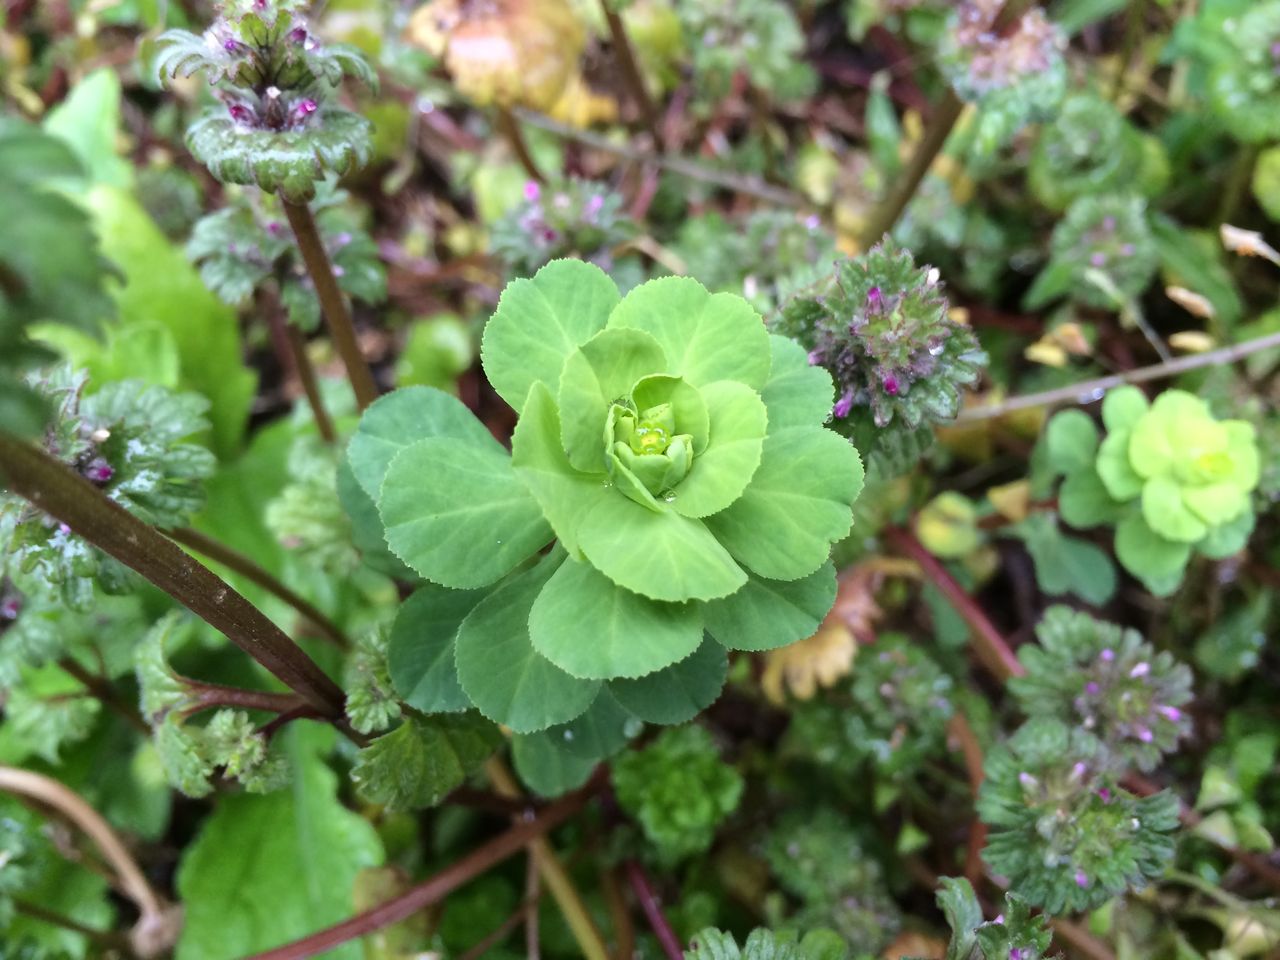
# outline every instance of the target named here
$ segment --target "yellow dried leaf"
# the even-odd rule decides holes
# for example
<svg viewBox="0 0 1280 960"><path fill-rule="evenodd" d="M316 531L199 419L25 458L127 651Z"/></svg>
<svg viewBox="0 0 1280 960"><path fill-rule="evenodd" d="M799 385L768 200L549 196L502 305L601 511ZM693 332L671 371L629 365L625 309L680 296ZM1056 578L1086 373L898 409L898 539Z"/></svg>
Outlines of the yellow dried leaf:
<svg viewBox="0 0 1280 960"><path fill-rule="evenodd" d="M1224 223L1220 228L1221 242L1226 250L1243 256L1255 256L1264 258L1280 267L1280 253L1266 243L1260 232L1246 230Z"/></svg>
<svg viewBox="0 0 1280 960"><path fill-rule="evenodd" d="M1181 331L1168 336L1168 343L1176 349L1190 353L1201 353L1209 351L1215 347L1216 343L1212 336L1202 331Z"/></svg>
<svg viewBox="0 0 1280 960"><path fill-rule="evenodd" d="M938 557L951 559L963 557L977 548L981 541L981 534L977 526L977 515L975 506L966 496L953 491L945 491L932 499L919 512L916 527L917 536L926 549Z"/></svg>
<svg viewBox="0 0 1280 960"><path fill-rule="evenodd" d="M1019 522L1027 516L1030 499L1030 483L1026 480L1020 480L990 488L987 492L988 500L1003 517L1013 522Z"/></svg>
<svg viewBox="0 0 1280 960"><path fill-rule="evenodd" d="M577 128L586 128L598 123L610 123L618 118L618 103L613 97L593 91L576 69L574 74L569 78L560 97L550 109L549 114L552 118Z"/></svg>
<svg viewBox="0 0 1280 960"><path fill-rule="evenodd" d="M948 943L944 940L914 931L904 931L897 936L885 949L881 956L886 960L898 960L902 957L920 958L920 960L944 960L947 954Z"/></svg>
<svg viewBox="0 0 1280 960"><path fill-rule="evenodd" d="M585 44L585 31L566 0L432 0L413 14L405 38L444 59L446 67L459 91L478 104L524 105L544 112L554 107L578 72L578 61Z"/></svg>
<svg viewBox="0 0 1280 960"><path fill-rule="evenodd" d="M1025 358L1036 363L1057 368L1064 367L1068 361L1067 351L1060 345L1046 339L1042 339L1027 346L1024 350Z"/></svg>
<svg viewBox="0 0 1280 960"><path fill-rule="evenodd" d="M1167 286L1165 290L1166 296L1175 303L1182 307L1195 316L1202 319L1212 319L1215 315L1214 305L1204 296L1181 286Z"/></svg>

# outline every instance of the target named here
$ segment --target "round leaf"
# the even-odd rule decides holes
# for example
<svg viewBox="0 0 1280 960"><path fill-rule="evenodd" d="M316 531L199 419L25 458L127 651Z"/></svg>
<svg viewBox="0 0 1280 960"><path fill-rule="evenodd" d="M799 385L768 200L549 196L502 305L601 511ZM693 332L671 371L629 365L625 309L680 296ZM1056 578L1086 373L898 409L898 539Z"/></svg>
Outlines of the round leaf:
<svg viewBox="0 0 1280 960"><path fill-rule="evenodd" d="M745 587L729 598L705 604L704 611L708 632L729 650L762 651L778 648L813 635L835 602L837 583L834 565L827 561L816 573L796 581L774 581L751 577Z"/></svg>
<svg viewBox="0 0 1280 960"><path fill-rule="evenodd" d="M710 419L709 438L705 450L695 458L689 473L677 486L672 508L684 516L701 518L723 510L741 496L760 464L768 422L765 403L753 389L734 381L720 381L701 388Z"/></svg>
<svg viewBox="0 0 1280 960"><path fill-rule="evenodd" d="M1059 510L1064 521L1076 528L1086 529L1114 522L1120 515L1123 506L1112 498L1095 469L1091 468L1068 476L1059 490Z"/></svg>
<svg viewBox="0 0 1280 960"><path fill-rule="evenodd" d="M545 265L532 279L516 279L503 290L497 310L486 326L481 348L482 366L492 386L518 412L522 412L530 387L540 380L556 391L565 359L579 346L604 327L610 312L620 300L615 283L597 266L574 260L558 260Z"/></svg>
<svg viewBox="0 0 1280 960"><path fill-rule="evenodd" d="M570 721L585 712L598 694L600 683L573 678L533 649L527 624L533 603L558 564L550 557L536 567L517 576L484 599L464 620L457 635L455 656L459 682L483 715L520 733L530 733Z"/></svg>
<svg viewBox="0 0 1280 960"><path fill-rule="evenodd" d="M419 440L443 437L501 452L501 446L465 405L455 397L431 387L408 387L383 396L370 405L364 413L348 446L347 457L357 481L367 494L377 502L384 477L391 462L398 453Z"/></svg>
<svg viewBox="0 0 1280 960"><path fill-rule="evenodd" d="M733 556L763 578L793 581L813 573L827 560L832 543L846 536L853 522L851 505L863 486L863 468L856 450L845 440L823 427L796 427L772 434L766 439L761 465L741 497L725 510L705 520L708 527Z"/></svg>
<svg viewBox="0 0 1280 960"><path fill-rule="evenodd" d="M597 764L595 760L576 755L566 750L556 737L546 731L529 735L518 735L512 738L512 757L515 770L525 784L536 794L546 797L558 796L582 786L590 776Z"/></svg>
<svg viewBox="0 0 1280 960"><path fill-rule="evenodd" d="M771 360L769 335L758 313L741 297L724 293L711 295L698 281L683 277L665 277L641 284L625 296L609 316L608 327L638 328L652 335L665 351L671 373L681 376L697 387L719 380L738 380L758 390L763 387L768 378Z"/></svg>
<svg viewBox="0 0 1280 960"><path fill-rule="evenodd" d="M810 364L804 348L790 339L775 334L770 336L772 362L769 378L760 392L767 408L770 427L775 431L794 426L820 426L830 417L834 400L834 384L830 375L824 368Z"/></svg>
<svg viewBox="0 0 1280 960"><path fill-rule="evenodd" d="M459 591L428 584L415 591L401 606L391 629L387 652L389 673L396 692L407 704L425 713L457 712L468 709L472 705L458 682L454 654L456 636L461 623L485 595L483 591Z"/></svg>
<svg viewBox="0 0 1280 960"><path fill-rule="evenodd" d="M1185 504L1181 487L1172 477L1158 476L1144 484L1141 501L1143 516L1150 527L1164 538L1185 543L1193 543L1201 539L1207 532L1207 525L1194 514Z"/></svg>
<svg viewBox="0 0 1280 960"><path fill-rule="evenodd" d="M1044 439L1047 450L1047 460L1050 467L1056 474L1071 475L1091 467L1096 457L1098 446L1098 432L1091 418L1081 410L1071 409L1057 414L1049 420Z"/></svg>
<svg viewBox="0 0 1280 960"><path fill-rule="evenodd" d="M728 671L728 657L724 647L708 636L691 656L656 673L637 679L621 679L610 681L608 687L619 704L639 719L652 723L670 725L687 722L715 702L724 686Z"/></svg>
<svg viewBox="0 0 1280 960"><path fill-rule="evenodd" d="M1138 387L1131 385L1123 385L1108 392L1102 403L1102 419L1108 431L1114 431L1131 427L1150 408L1145 395Z"/></svg>
<svg viewBox="0 0 1280 960"><path fill-rule="evenodd" d="M618 496L603 472L593 475L581 473L570 464L561 444L560 420L554 399L545 384L538 383L532 388L512 438L512 464L519 478L536 499L561 544L574 558L581 558L576 529L597 500Z"/></svg>
<svg viewBox="0 0 1280 960"><path fill-rule="evenodd" d="M702 618L696 604L663 603L621 588L590 565L569 559L561 565L533 604L528 627L534 648L566 672L580 678L604 679L645 676L686 657L702 642Z"/></svg>
<svg viewBox="0 0 1280 960"><path fill-rule="evenodd" d="M445 586L466 589L492 584L551 541L553 535L538 503L516 476L506 452L439 438L419 441L395 456L383 483L379 507L390 549L423 577Z"/></svg>
<svg viewBox="0 0 1280 960"><path fill-rule="evenodd" d="M1123 567L1143 582L1152 593L1162 596L1174 592L1181 580L1192 549L1189 544L1170 541L1152 530L1140 512L1134 511L1121 520L1116 528L1115 544L1116 556Z"/></svg>
<svg viewBox="0 0 1280 960"><path fill-rule="evenodd" d="M566 752L578 757L596 762L615 754L624 747L627 741L641 732L643 724L622 707L606 685L599 693L590 708L583 714L567 724L550 728L542 734L558 744Z"/></svg>
<svg viewBox="0 0 1280 960"><path fill-rule="evenodd" d="M655 512L612 490L609 495L600 499L583 518L577 531L580 548L593 566L618 585L652 599L676 602L713 599L731 594L747 581L743 571L702 521L687 518L668 510Z"/></svg>

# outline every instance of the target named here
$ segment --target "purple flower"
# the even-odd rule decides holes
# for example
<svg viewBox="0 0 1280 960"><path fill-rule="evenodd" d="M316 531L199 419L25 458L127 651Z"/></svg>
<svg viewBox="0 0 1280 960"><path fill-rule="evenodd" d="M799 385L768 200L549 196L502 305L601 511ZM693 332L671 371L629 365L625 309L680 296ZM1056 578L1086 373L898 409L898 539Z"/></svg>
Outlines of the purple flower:
<svg viewBox="0 0 1280 960"><path fill-rule="evenodd" d="M267 224L265 228L269 235L275 237L279 237L283 231L283 225L278 221L273 220Z"/></svg>
<svg viewBox="0 0 1280 960"><path fill-rule="evenodd" d="M1180 722L1183 717L1182 711L1175 707L1171 706L1157 706L1157 711L1172 722L1176 723Z"/></svg>
<svg viewBox="0 0 1280 960"><path fill-rule="evenodd" d="M1105 803L1109 803L1112 797L1110 789L1106 787L1102 787L1097 792L1097 796Z"/></svg>
<svg viewBox="0 0 1280 960"><path fill-rule="evenodd" d="M288 37L291 42L299 44L305 43L308 37L307 30L303 27L299 26L294 28L289 32Z"/></svg>
<svg viewBox="0 0 1280 960"><path fill-rule="evenodd" d="M1097 695L1100 691L1100 685L1094 681L1089 681L1085 687L1085 692L1090 695Z"/></svg>
<svg viewBox="0 0 1280 960"><path fill-rule="evenodd" d="M591 197L588 201L585 210L587 217L593 217L600 212L604 205L605 200L603 195L598 194Z"/></svg>
<svg viewBox="0 0 1280 960"><path fill-rule="evenodd" d="M1112 232L1116 229L1117 223L1116 217L1112 215L1107 215L1102 222L1102 228L1108 232Z"/></svg>
<svg viewBox="0 0 1280 960"><path fill-rule="evenodd" d="M815 214L812 214L805 219L805 225L808 230L815 231L821 226L821 220L819 216Z"/></svg>
<svg viewBox="0 0 1280 960"><path fill-rule="evenodd" d="M22 605L21 599L16 597L9 597L0 602L0 619L11 621L16 620L21 611Z"/></svg>
<svg viewBox="0 0 1280 960"><path fill-rule="evenodd" d="M842 418L847 417L852 408L853 402L853 391L847 390L836 403L833 408L833 415L837 418Z"/></svg>
<svg viewBox="0 0 1280 960"><path fill-rule="evenodd" d="M824 357L824 353L820 348L816 348L808 352L807 358L810 366L817 366L822 364Z"/></svg>
<svg viewBox="0 0 1280 960"><path fill-rule="evenodd" d="M541 188L538 182L530 180L525 182L523 193L525 200L529 202L535 202L539 199L541 192Z"/></svg>
<svg viewBox="0 0 1280 960"><path fill-rule="evenodd" d="M1090 257L1090 264L1096 268L1102 268L1106 263L1107 259L1105 254L1101 252L1095 252Z"/></svg>
<svg viewBox="0 0 1280 960"><path fill-rule="evenodd" d="M1139 726L1136 730L1136 735L1139 740L1144 743L1151 743L1154 738L1153 732L1147 726Z"/></svg>
<svg viewBox="0 0 1280 960"><path fill-rule="evenodd" d="M234 56L241 54L244 50L244 45L239 41L233 38L227 38L223 44L224 50L229 54Z"/></svg>
<svg viewBox="0 0 1280 960"><path fill-rule="evenodd" d="M236 103L228 104L228 113L235 123L247 125L252 124L255 118L253 111L243 104Z"/></svg>
<svg viewBox="0 0 1280 960"><path fill-rule="evenodd" d="M294 110L297 117L304 118L316 112L318 105L314 99L307 98L298 102Z"/></svg>
<svg viewBox="0 0 1280 960"><path fill-rule="evenodd" d="M1074 878L1077 885L1081 888L1086 888L1089 884L1089 880L1087 874L1082 870L1077 869Z"/></svg>
<svg viewBox="0 0 1280 960"><path fill-rule="evenodd" d="M1145 676L1150 673L1150 664L1146 660L1135 665L1129 672L1129 677L1137 679Z"/></svg>
<svg viewBox="0 0 1280 960"><path fill-rule="evenodd" d="M96 457L83 469L83 474L90 482L101 485L109 482L114 475L114 468L102 457Z"/></svg>
<svg viewBox="0 0 1280 960"><path fill-rule="evenodd" d="M1124 243L1120 249L1121 254L1126 257L1132 256L1136 250L1134 243Z"/></svg>
<svg viewBox="0 0 1280 960"><path fill-rule="evenodd" d="M1100 659L1105 662L1110 662L1114 660L1115 654L1113 650L1109 648L1104 648L1100 654Z"/></svg>
<svg viewBox="0 0 1280 960"><path fill-rule="evenodd" d="M900 389L900 385L898 379L891 374L884 377L882 384L884 392L890 396L897 396Z"/></svg>
<svg viewBox="0 0 1280 960"><path fill-rule="evenodd" d="M872 286L867 294L867 300L866 307L869 312L873 311L878 312L883 306L883 296L879 286Z"/></svg>

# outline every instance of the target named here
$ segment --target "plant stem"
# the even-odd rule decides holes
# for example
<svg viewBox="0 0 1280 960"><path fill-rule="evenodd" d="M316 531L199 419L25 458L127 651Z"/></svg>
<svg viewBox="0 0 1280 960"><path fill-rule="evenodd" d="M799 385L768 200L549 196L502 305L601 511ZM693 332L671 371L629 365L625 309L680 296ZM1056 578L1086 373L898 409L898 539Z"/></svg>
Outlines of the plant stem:
<svg viewBox="0 0 1280 960"><path fill-rule="evenodd" d="M378 390L371 370L360 350L349 308L337 280L314 218L308 205L292 203L282 197L282 203L288 220L297 240L306 269L313 283L334 344L344 363L359 409L363 410L377 398Z"/></svg>
<svg viewBox="0 0 1280 960"><path fill-rule="evenodd" d="M963 102L949 88L942 101L934 110L924 134L906 168L895 182L891 191L872 211L862 232L859 244L864 251L881 240L883 236L891 231L909 204L920 184L943 147L963 109Z"/></svg>
<svg viewBox="0 0 1280 960"><path fill-rule="evenodd" d="M643 123L652 136L656 146L660 146L662 142L659 118L657 110L647 88L624 22L609 0L601 0L601 5L615 50L630 93L639 111Z"/></svg>
<svg viewBox="0 0 1280 960"><path fill-rule="evenodd" d="M1234 219L1247 190L1261 149L1258 144L1247 144L1240 147L1224 188L1215 220L1216 225L1228 223Z"/></svg>
<svg viewBox="0 0 1280 960"><path fill-rule="evenodd" d="M267 321L278 358L287 376L296 375L301 383L319 433L324 441L330 445L336 442L336 433L332 420L324 406L314 366L306 349L306 340L299 328L287 322L277 291L272 287L268 286L260 289L259 300Z"/></svg>
<svg viewBox="0 0 1280 960"><path fill-rule="evenodd" d="M137 906L140 918L131 937L135 951L146 956L152 956L173 943L177 932L170 913L147 881L142 871L107 821L75 792L59 782L41 774L12 767L0 766L0 791L30 798L58 812L69 820L94 842L112 868L119 882L120 891Z"/></svg>
<svg viewBox="0 0 1280 960"><path fill-rule="evenodd" d="M193 696L193 701L181 710L182 716L187 717L204 710L223 707L257 710L285 714L304 706L296 694L259 691L202 682L183 678L184 682Z"/></svg>
<svg viewBox="0 0 1280 960"><path fill-rule="evenodd" d="M546 179L538 167L529 149L527 142L511 109L500 104L497 108L497 124L501 133L514 153L518 161L529 178L539 183L545 183Z"/></svg>
<svg viewBox="0 0 1280 960"><path fill-rule="evenodd" d="M349 649L350 644L342 630L329 618L313 605L248 557L193 528L181 528L166 531L167 536L213 561L221 564L234 571L289 605L325 638L341 650Z"/></svg>
<svg viewBox="0 0 1280 960"><path fill-rule="evenodd" d="M975 732L963 713L957 712L952 716L948 726L949 735L960 746L973 795L976 800L984 778L983 761L983 752ZM965 877L976 886L984 871L980 855L986 841L987 827L977 816L971 818L965 864Z"/></svg>
<svg viewBox="0 0 1280 960"><path fill-rule="evenodd" d="M64 657L58 661L58 666L82 685L97 699L123 719L138 732L149 737L151 733L151 728L136 709L121 699L116 693L109 680L94 674L70 657Z"/></svg>
<svg viewBox="0 0 1280 960"><path fill-rule="evenodd" d="M546 887L556 902L578 945L580 951L587 960L610 960L600 934L590 916L580 894L548 841L541 835L529 842L529 853L536 863ZM486 763L485 770L496 793L501 796L517 798L523 795L514 777L496 755Z"/></svg>
<svg viewBox="0 0 1280 960"><path fill-rule="evenodd" d="M683 960L684 952L680 941L662 911L660 902L645 871L638 861L628 860L625 865L628 880L636 897L668 960Z"/></svg>
<svg viewBox="0 0 1280 960"><path fill-rule="evenodd" d="M1280 331L1206 353L1192 354L1154 365L1096 379L1074 385L1008 399L996 404L962 410L957 418L956 423L972 422L1001 416L1018 410L1056 404L1061 402L1086 403L1097 401L1108 390L1126 384L1135 384L1168 377L1199 368L1235 362L1263 350L1280 348Z"/></svg>
<svg viewBox="0 0 1280 960"><path fill-rule="evenodd" d="M1025 674L1025 669L1002 636L971 596L909 530L898 527L887 527L884 531L885 538L897 551L915 561L922 571L959 613L971 630L979 657L993 674L1002 682Z"/></svg>
<svg viewBox="0 0 1280 960"><path fill-rule="evenodd" d="M595 793L600 782L596 780L542 809L531 819L522 819L510 829L424 882L370 910L297 941L254 955L245 960L305 960L372 932L406 919L424 908L440 901L447 895L516 853L580 811Z"/></svg>
<svg viewBox="0 0 1280 960"><path fill-rule="evenodd" d="M316 372L307 351L306 340L299 328L292 324L286 324L286 335L296 366L296 370L319 433L324 441L331 445L337 442L336 429L324 405Z"/></svg>
<svg viewBox="0 0 1280 960"><path fill-rule="evenodd" d="M160 588L228 637L325 717L343 717L344 693L288 636L228 584L155 529L133 516L45 451L0 430L0 472L15 492Z"/></svg>
<svg viewBox="0 0 1280 960"><path fill-rule="evenodd" d="M132 953L128 939L125 935L113 930L100 930L89 927L71 918L47 909L42 906L15 898L12 902L17 913L25 915L43 923L49 924L85 937L91 942L112 950L125 950Z"/></svg>

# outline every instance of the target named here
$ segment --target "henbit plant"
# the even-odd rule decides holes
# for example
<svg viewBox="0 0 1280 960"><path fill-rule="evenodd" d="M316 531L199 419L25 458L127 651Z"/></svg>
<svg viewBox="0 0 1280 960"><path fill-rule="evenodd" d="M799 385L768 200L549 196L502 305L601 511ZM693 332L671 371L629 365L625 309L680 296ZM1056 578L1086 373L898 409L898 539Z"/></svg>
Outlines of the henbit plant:
<svg viewBox="0 0 1280 960"><path fill-rule="evenodd" d="M377 386L359 347L341 284L310 206L320 182L330 174L341 176L366 164L371 154L371 124L362 116L332 104L333 95L346 76L355 77L373 89L377 77L355 48L320 43L302 16L305 0L225 0L214 23L200 36L178 29L161 34L155 68L157 77L171 79L203 73L225 107L208 111L188 129L187 146L219 182L256 186L279 195L335 345L343 360L359 406L363 409L377 397ZM317 407L317 422L324 419Z"/></svg>
<svg viewBox="0 0 1280 960"><path fill-rule="evenodd" d="M823 426L834 394L829 375L807 363L802 347L769 332L747 302L680 277L650 281L623 297L600 269L578 261L558 261L507 287L483 337L482 360L488 380L519 415L510 456L456 398L430 388L407 388L385 397L366 412L348 448L349 466L378 522L392 551L416 573L440 586L426 616L403 608L391 641L392 677L411 704L427 713L471 708L523 735L581 717L607 689L627 713L654 723L684 722L713 698L724 677L723 655L702 656L704 631L729 650L768 650L811 635L834 602L836 585L829 547L848 532L863 472L856 450Z"/></svg>
<svg viewBox="0 0 1280 960"><path fill-rule="evenodd" d="M491 251L503 263L507 276L512 278L531 275L552 260L573 257L591 262L613 275L616 264L615 248L636 235L636 225L622 210L623 195L602 184L572 178L561 184L543 186L534 180L525 183L523 202L514 207L494 225L491 237Z"/></svg>
<svg viewBox="0 0 1280 960"><path fill-rule="evenodd" d="M809 361L831 372L839 396L832 410L834 427L853 439L870 463L889 476L906 470L931 445L935 426L953 419L959 411L962 387L975 384L987 360L971 330L949 317L949 306L936 271L916 265L911 253L886 240L857 259L840 262L830 281L787 302L772 327L809 347Z"/></svg>
<svg viewBox="0 0 1280 960"><path fill-rule="evenodd" d="M1280 138L1280 110L1276 106L1275 98L1280 85L1280 46L1280 1L1264 0L1242 11L1240 15L1223 23L1218 52L1209 72L1209 96L1213 110L1232 136L1243 142L1252 144L1265 143Z"/></svg>
<svg viewBox="0 0 1280 960"><path fill-rule="evenodd" d="M1115 554L1121 565L1156 595L1172 594L1180 583L1193 551L1211 559L1225 558L1243 549L1253 530L1255 517L1250 495L1259 483L1260 461L1255 428L1246 421L1216 419L1203 400L1182 390L1167 390L1150 403L1138 388L1126 385L1112 390L1101 405L1106 434L1100 444L1095 424L1081 411L1065 411L1052 418L1046 432L1049 467L1064 479L1059 495L1059 509L1065 522L1080 528L1115 526Z"/></svg>
<svg viewBox="0 0 1280 960"><path fill-rule="evenodd" d="M975 132L977 149L984 155L991 155L1029 123L1051 120L1067 92L1068 74L1064 54L1067 37L1040 9L1027 10L1009 25L997 30L996 21L1005 5L1004 0L965 0L956 6L941 39L939 54L944 73L962 100L980 106Z"/></svg>

